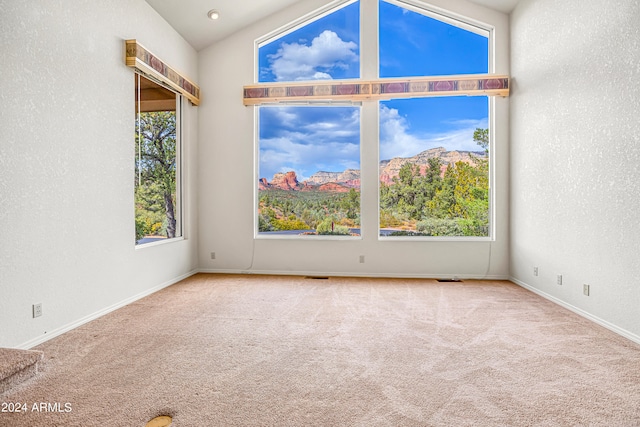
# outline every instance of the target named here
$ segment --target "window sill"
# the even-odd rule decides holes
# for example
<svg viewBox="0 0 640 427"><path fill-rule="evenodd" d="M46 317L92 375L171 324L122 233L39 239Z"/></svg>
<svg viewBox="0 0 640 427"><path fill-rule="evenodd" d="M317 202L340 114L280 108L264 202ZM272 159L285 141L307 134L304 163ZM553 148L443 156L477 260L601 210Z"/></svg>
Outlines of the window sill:
<svg viewBox="0 0 640 427"><path fill-rule="evenodd" d="M478 237L470 236L378 236L378 241L397 241L408 242L412 241L425 242L491 242L495 241L495 238L488 236L476 236Z"/></svg>
<svg viewBox="0 0 640 427"><path fill-rule="evenodd" d="M253 237L257 240L286 240L309 241L320 241L318 240L327 241L347 241L362 240L362 236L340 235L305 235L293 234L289 235L285 234L257 234Z"/></svg>
<svg viewBox="0 0 640 427"><path fill-rule="evenodd" d="M182 237L177 237L169 239L167 238L151 241L144 243L136 244L135 247L136 250L164 245L170 244L176 242L185 240L185 238L181 236Z"/></svg>

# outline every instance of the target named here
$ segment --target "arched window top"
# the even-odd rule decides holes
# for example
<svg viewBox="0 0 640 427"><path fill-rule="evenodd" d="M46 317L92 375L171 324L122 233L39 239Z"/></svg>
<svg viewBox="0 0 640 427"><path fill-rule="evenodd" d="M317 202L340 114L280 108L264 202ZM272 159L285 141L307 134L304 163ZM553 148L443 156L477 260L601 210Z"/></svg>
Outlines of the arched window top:
<svg viewBox="0 0 640 427"><path fill-rule="evenodd" d="M351 79L360 78L360 16L359 1L352 1L341 4L321 13L304 19L296 24L282 29L258 42L258 82L284 82L318 80Z"/></svg>
<svg viewBox="0 0 640 427"><path fill-rule="evenodd" d="M447 16L402 2L379 0L379 77L384 78L396 77L435 76L473 74L485 74L489 72L489 41L490 31Z"/></svg>
<svg viewBox="0 0 640 427"><path fill-rule="evenodd" d="M505 75L492 75L492 26L431 7L417 0L358 0L335 2L320 10L257 40L258 64L256 71L256 84L244 87L244 105L298 101L358 101L452 95L474 95L509 96L509 79ZM361 53L361 40L377 40L377 57ZM361 20L375 19L376 13L371 15L361 12L365 6L377 9L377 25L362 25ZM361 80L362 69L377 70L377 79Z"/></svg>

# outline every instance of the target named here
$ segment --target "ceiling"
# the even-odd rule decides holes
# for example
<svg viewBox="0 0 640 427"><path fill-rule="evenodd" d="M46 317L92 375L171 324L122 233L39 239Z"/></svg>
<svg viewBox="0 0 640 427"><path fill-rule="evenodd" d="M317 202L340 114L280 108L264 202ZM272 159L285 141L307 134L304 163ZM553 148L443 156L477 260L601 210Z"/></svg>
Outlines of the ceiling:
<svg viewBox="0 0 640 427"><path fill-rule="evenodd" d="M198 51L259 20L302 0L169 0L146 0L186 41ZM470 1L509 14L520 0L469 0ZM215 21L208 19L207 12L213 8L220 12L220 18Z"/></svg>

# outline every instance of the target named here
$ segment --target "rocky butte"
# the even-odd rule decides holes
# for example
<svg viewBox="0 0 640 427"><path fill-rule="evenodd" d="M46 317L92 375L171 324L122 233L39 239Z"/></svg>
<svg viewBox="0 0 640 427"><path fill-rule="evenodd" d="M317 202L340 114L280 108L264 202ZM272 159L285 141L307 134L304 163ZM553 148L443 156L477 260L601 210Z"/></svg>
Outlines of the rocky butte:
<svg viewBox="0 0 640 427"><path fill-rule="evenodd" d="M410 158L402 158L398 157L393 159L380 161L379 170L380 180L386 184L393 184L393 178L399 176L399 171L405 164L409 163L420 166L421 174L424 174L428 164L428 160L432 158L439 158L441 163L441 175L444 175L444 172L450 164L454 164L458 162L462 162L474 165L477 158L485 158L486 154L482 151L478 152L464 151L448 151L442 147L436 147L422 152Z"/></svg>
<svg viewBox="0 0 640 427"><path fill-rule="evenodd" d="M297 179L296 173L293 171L283 173L279 173L275 174L270 184L273 187L278 188L284 190L298 190L300 185Z"/></svg>
<svg viewBox="0 0 640 427"><path fill-rule="evenodd" d="M335 192L347 192L352 188L360 189L360 170L351 169L339 172L318 171L305 181L299 182L294 171L283 173L276 173L270 182L265 178L259 179L259 190L279 189L289 191L312 191ZM460 151L448 151L442 147L436 147L422 152L412 157L406 158L398 157L387 160L381 160L379 166L380 180L387 184L393 184L393 178L398 176L401 168L408 163L419 165L422 174L424 174L430 158L439 158L442 164L441 175L445 171L448 165L460 162L475 164L477 158L485 158L486 154L482 152Z"/></svg>

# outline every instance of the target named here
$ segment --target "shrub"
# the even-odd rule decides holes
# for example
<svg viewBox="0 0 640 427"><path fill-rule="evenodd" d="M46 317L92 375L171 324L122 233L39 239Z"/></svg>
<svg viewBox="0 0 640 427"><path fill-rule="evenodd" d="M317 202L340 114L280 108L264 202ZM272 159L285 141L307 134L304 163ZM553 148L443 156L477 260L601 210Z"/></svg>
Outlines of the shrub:
<svg viewBox="0 0 640 427"><path fill-rule="evenodd" d="M464 230L456 219L427 218L418 222L416 226L418 233L429 236L460 236L465 235Z"/></svg>
<svg viewBox="0 0 640 427"><path fill-rule="evenodd" d="M320 235L350 235L350 231L349 228L343 225L336 224L331 217L325 219L317 226L316 232Z"/></svg>
<svg viewBox="0 0 640 427"><path fill-rule="evenodd" d="M278 219L272 222L274 230L303 230L307 229L307 224L304 222L294 217L294 219Z"/></svg>
<svg viewBox="0 0 640 427"><path fill-rule="evenodd" d="M258 218L258 222L259 224L258 228L259 232L264 232L273 231L273 227L271 224L271 218L269 215L263 214L261 213Z"/></svg>
<svg viewBox="0 0 640 427"><path fill-rule="evenodd" d="M153 212L137 208L135 209L135 215L136 241L146 236L153 235L157 235L161 233L165 216L163 213Z"/></svg>

